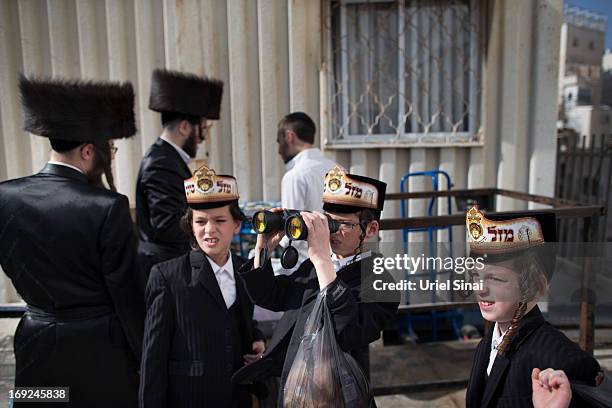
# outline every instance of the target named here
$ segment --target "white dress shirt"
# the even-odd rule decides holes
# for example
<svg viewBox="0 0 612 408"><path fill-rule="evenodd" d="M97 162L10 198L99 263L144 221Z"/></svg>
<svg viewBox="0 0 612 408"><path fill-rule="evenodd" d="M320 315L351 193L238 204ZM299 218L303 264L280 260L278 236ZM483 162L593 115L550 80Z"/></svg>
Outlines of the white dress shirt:
<svg viewBox="0 0 612 408"><path fill-rule="evenodd" d="M187 164L190 162L191 158L183 149L168 139L163 135L159 138L170 144L178 153L184 162Z"/></svg>
<svg viewBox="0 0 612 408"><path fill-rule="evenodd" d="M336 163L323 155L323 153L317 148L310 148L302 151L290 160L286 165L286 172L282 178L281 187L281 204L283 208L292 209L314 211L322 212L322 198L324 186L325 174L334 167ZM298 251L299 257L295 270L308 256L307 242L303 241L293 241L292 244ZM288 237L284 237L279 245L286 247L289 241Z"/></svg>
<svg viewBox="0 0 612 408"><path fill-rule="evenodd" d="M487 375L490 375L491 370L495 360L497 353L497 351L502 342L507 330L502 334L496 321L493 331L491 346L489 361L487 369Z"/></svg>
<svg viewBox="0 0 612 408"><path fill-rule="evenodd" d="M230 255L226 263L222 266L217 265L211 258L207 256L209 262L211 266L220 289L227 308L229 309L232 306L236 299L236 288L233 264L231 254Z"/></svg>
<svg viewBox="0 0 612 408"><path fill-rule="evenodd" d="M322 211L322 199L325 175L336 163L324 156L322 152L317 148L311 148L304 150L291 159L286 165L286 172L282 178L281 189L281 203L284 208L296 209L314 211Z"/></svg>
<svg viewBox="0 0 612 408"><path fill-rule="evenodd" d="M82 170L75 166L62 162L49 160L48 163L49 164L64 166L75 170L83 174L85 174Z"/></svg>
<svg viewBox="0 0 612 408"><path fill-rule="evenodd" d="M337 272L344 267L352 263L357 262L363 259L365 259L371 256L371 251L367 251L362 253L361 253L356 256L349 256L341 259L337 257L336 253L332 253L332 261L334 268L335 272Z"/></svg>

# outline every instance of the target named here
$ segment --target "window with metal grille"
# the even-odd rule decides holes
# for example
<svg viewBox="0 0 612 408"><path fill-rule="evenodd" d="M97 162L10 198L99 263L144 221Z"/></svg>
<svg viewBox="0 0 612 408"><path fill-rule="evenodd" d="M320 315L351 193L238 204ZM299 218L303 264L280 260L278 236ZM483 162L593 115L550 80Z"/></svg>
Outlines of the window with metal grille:
<svg viewBox="0 0 612 408"><path fill-rule="evenodd" d="M480 80L479 0L397 0L393 1L375 0L330 0L326 23L328 49L326 61L329 96L330 133L329 144L384 142L457 142L473 140L479 126Z"/></svg>

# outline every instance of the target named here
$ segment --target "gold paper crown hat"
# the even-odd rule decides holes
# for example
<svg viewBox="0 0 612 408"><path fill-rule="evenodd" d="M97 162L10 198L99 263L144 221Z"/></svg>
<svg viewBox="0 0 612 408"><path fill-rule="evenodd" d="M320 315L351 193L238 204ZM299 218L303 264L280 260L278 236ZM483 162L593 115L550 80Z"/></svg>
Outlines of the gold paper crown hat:
<svg viewBox="0 0 612 408"><path fill-rule="evenodd" d="M345 169L337 165L326 174L324 185L323 202L323 210L333 212L356 212L365 209L369 209L377 211L382 211L384 204L386 188L386 183L371 178L347 173Z"/></svg>
<svg viewBox="0 0 612 408"><path fill-rule="evenodd" d="M213 169L203 165L195 171L192 177L184 181L185 192L188 206L194 209L205 209L221 207L238 200L239 196L236 179L232 176L226 175L217 175Z"/></svg>
<svg viewBox="0 0 612 408"><path fill-rule="evenodd" d="M504 220L490 220L479 210L478 206L475 205L466 212L466 225L468 233L468 242L472 251L484 253L509 253L522 250L542 244L545 242L543 230L541 225L537 218L533 217L523 217Z"/></svg>

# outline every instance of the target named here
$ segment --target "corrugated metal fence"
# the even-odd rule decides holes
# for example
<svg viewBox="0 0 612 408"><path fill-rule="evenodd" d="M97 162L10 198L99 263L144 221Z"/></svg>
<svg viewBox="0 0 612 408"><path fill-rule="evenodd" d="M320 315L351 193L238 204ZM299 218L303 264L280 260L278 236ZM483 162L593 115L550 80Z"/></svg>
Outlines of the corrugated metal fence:
<svg viewBox="0 0 612 408"><path fill-rule="evenodd" d="M221 118L198 155L219 171L236 175L244 200L279 199L283 165L277 153L276 128L278 120L289 111L307 111L321 127L320 141L332 141L332 111L330 103L331 40L327 21L334 3L329 0L22 0L0 1L0 180L36 173L47 159L49 145L45 139L23 133L17 87L17 73L122 80L133 82L137 96L136 110L139 132L133 139L117 143L119 150L115 162L115 181L119 190L133 200L137 170L141 156L161 131L158 114L147 109L151 73L154 68L165 67L218 77L226 81ZM479 101L480 122L469 142L413 143L405 142L361 143L330 146L323 143L326 154L356 173L380 178L389 184L388 192L399 191L399 180L404 173L439 168L449 173L456 188L498 187L553 196L554 190L550 177L555 168L555 128L559 32L561 24L562 0L470 0L469 5L478 4ZM410 203L409 215L424 215L425 201ZM382 217L399 216L399 204L388 204ZM383 241L399 241L399 232L388 231L383 234ZM419 0L396 1L397 6L419 6ZM501 209L520 208L520 203L501 201ZM413 183L409 190L425 189L425 184Z"/></svg>

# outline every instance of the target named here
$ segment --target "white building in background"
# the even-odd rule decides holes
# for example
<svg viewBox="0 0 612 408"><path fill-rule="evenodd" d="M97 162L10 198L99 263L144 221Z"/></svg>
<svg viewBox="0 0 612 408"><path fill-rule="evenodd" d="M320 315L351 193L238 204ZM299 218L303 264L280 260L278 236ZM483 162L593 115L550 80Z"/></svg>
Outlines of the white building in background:
<svg viewBox="0 0 612 408"><path fill-rule="evenodd" d="M36 173L47 159L49 147L46 139L23 133L17 86L18 73L132 81L137 97L138 135L115 143L120 148L115 161L115 184L133 201L138 164L144 152L160 133L159 115L147 109L151 70L160 66L214 76L225 80L221 118L198 155L219 171L237 176L242 200L277 200L284 167L277 153L276 130L278 120L289 111L304 110L320 125L316 142L326 154L355 173L379 178L388 183L388 192L398 192L401 177L407 173L440 168L450 174L455 189L494 187L552 196L555 189L550 177L555 171L559 46L563 12L563 0L438 0L434 2L411 1L263 0L165 0L87 1L68 0L40 2L0 0L0 180ZM425 200L409 202L409 216L426 215ZM499 210L524 209L527 205L517 200L498 200ZM388 201L382 218L399 217L399 202ZM400 231L382 231L382 241L402 244ZM413 191L429 188L423 179L408 186ZM445 200L439 200L438 212L446 213ZM460 227L454 235L463 236Z"/></svg>
<svg viewBox="0 0 612 408"><path fill-rule="evenodd" d="M564 10L564 21L561 31L559 81L559 103L562 126L574 129L578 134L586 136L586 145L590 146L592 135L609 134L612 129L612 113L604 101L610 102L612 98L609 94L603 92L603 61L605 45L605 35L607 28L607 16L587 10L572 6L566 6Z"/></svg>
<svg viewBox="0 0 612 408"><path fill-rule="evenodd" d="M585 135L585 146L589 147L591 142L591 137L595 134L596 140L603 134L610 134L612 127L612 111L610 107L606 105L579 105L566 111L566 127L576 130L581 135Z"/></svg>
<svg viewBox="0 0 612 408"><path fill-rule="evenodd" d="M602 59L602 104L612 107L612 50L606 49Z"/></svg>

